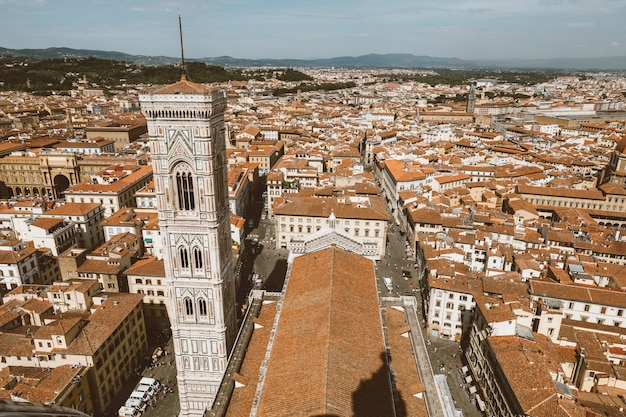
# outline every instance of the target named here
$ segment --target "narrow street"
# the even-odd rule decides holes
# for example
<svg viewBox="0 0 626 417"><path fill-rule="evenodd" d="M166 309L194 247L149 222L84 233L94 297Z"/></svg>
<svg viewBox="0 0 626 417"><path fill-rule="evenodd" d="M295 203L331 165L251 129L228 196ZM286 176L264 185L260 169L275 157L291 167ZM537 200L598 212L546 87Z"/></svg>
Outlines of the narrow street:
<svg viewBox="0 0 626 417"><path fill-rule="evenodd" d="M376 264L376 275L380 291L383 296L392 296L409 295L418 294L414 291L417 277L413 267L414 262L412 257L407 257L407 250L404 236L394 227L387 233L387 241L386 254L382 260ZM393 290L389 291L385 286L383 281L383 277L390 277L392 280Z"/></svg>

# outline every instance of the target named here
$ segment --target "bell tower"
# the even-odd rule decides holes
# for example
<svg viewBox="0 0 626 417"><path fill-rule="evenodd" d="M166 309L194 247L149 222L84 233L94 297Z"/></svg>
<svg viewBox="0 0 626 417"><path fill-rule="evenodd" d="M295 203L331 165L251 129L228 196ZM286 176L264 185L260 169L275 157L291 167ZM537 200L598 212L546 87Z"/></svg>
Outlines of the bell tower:
<svg viewBox="0 0 626 417"><path fill-rule="evenodd" d="M169 300L167 308L172 330L180 401L180 416L202 416L205 410L211 406L221 382L236 333L236 307L234 273L231 252L230 221L227 187L227 162L225 154L224 115L226 100L226 92L189 81L183 73L179 82L140 93L141 110L147 121L160 229L164 240L164 261Z"/></svg>

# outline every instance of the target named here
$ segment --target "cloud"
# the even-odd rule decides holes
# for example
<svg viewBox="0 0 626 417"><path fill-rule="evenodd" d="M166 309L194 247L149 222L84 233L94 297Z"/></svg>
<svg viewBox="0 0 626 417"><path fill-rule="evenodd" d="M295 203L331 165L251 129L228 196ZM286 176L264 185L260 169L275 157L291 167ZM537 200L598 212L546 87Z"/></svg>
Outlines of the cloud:
<svg viewBox="0 0 626 417"><path fill-rule="evenodd" d="M557 6L561 5L578 3L580 1L578 0L539 0L538 5L543 6Z"/></svg>
<svg viewBox="0 0 626 417"><path fill-rule="evenodd" d="M0 6L3 5L8 5L12 6L16 5L29 7L30 6L35 5L39 6L41 5L45 5L47 2L47 0L33 0L27 1L21 0L0 0Z"/></svg>
<svg viewBox="0 0 626 417"><path fill-rule="evenodd" d="M485 8L469 8L465 9L460 9L459 11L463 13L474 14L479 14L491 12L493 11L493 9Z"/></svg>
<svg viewBox="0 0 626 417"><path fill-rule="evenodd" d="M594 22L570 22L572 23L568 23L567 26L574 28L590 28L595 26Z"/></svg>
<svg viewBox="0 0 626 417"><path fill-rule="evenodd" d="M362 33L354 33L350 34L351 37L358 38L365 38L369 36L369 34L364 32L360 32Z"/></svg>
<svg viewBox="0 0 626 417"><path fill-rule="evenodd" d="M611 43L611 47L615 48L619 48L620 46L620 42L616 41L614 41Z"/></svg>

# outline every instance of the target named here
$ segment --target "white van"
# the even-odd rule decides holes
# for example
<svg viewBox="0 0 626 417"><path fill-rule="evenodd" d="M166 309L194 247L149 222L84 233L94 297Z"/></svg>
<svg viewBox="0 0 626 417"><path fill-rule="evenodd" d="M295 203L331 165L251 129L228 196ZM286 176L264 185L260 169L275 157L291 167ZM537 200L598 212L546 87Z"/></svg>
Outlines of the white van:
<svg viewBox="0 0 626 417"><path fill-rule="evenodd" d="M133 408L141 412L145 411L145 405L139 400L134 398L130 398L126 400L125 405L126 407Z"/></svg>
<svg viewBox="0 0 626 417"><path fill-rule="evenodd" d="M136 392L140 392L145 394L149 401L156 394L156 390L150 386L146 385L138 385L135 389Z"/></svg>
<svg viewBox="0 0 626 417"><path fill-rule="evenodd" d="M142 377L138 385L143 385L151 387L156 391L160 386L160 382L157 380L152 378L146 377Z"/></svg>
<svg viewBox="0 0 626 417"><path fill-rule="evenodd" d="M125 406L122 406L118 411L118 416L121 417L137 417L141 416L141 412L134 408Z"/></svg>
<svg viewBox="0 0 626 417"><path fill-rule="evenodd" d="M150 399L150 397L148 393L140 391L135 390L130 394L129 399L134 399L139 400L143 404L147 403Z"/></svg>
<svg viewBox="0 0 626 417"><path fill-rule="evenodd" d="M390 277L383 277L383 279L385 286L389 292L391 292L393 291L393 287L392 280Z"/></svg>

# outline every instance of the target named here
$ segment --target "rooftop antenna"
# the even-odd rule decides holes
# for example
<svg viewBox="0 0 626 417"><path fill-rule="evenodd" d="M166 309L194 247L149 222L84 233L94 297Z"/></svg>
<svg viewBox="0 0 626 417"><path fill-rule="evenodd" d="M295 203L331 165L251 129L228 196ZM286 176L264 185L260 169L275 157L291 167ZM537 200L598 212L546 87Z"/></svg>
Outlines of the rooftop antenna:
<svg viewBox="0 0 626 417"><path fill-rule="evenodd" d="M181 80L186 80L187 77L184 56L183 40L182 29L182 24L181 17L182 16L178 15L179 25L180 40L181 54L181 59L182 59L181 63L182 69Z"/></svg>

